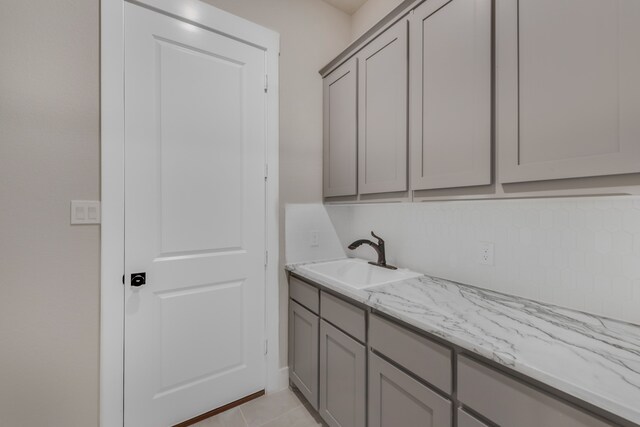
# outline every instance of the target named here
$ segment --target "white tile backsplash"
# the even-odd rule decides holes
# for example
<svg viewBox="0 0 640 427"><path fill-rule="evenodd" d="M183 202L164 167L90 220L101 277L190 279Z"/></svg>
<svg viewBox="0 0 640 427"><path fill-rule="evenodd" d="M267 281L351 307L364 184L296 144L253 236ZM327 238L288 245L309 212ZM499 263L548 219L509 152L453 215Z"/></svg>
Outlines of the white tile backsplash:
<svg viewBox="0 0 640 427"><path fill-rule="evenodd" d="M325 208L342 244L331 242L332 232L319 225L312 225L323 231L328 247L317 250L315 259L329 258L341 253L335 246L346 247L351 241L368 236L372 229L386 239L388 262L436 276L493 290L504 292L640 324L640 197L615 197L476 201L351 205L329 205ZM304 261L310 249L303 244L309 226L299 219L296 226L300 243L295 244L296 237L287 238L287 254L298 261ZM479 258L481 241L495 244L494 265L480 265ZM325 225L320 205L305 205L306 209L293 207L294 216L304 217L309 212L315 212L314 217ZM372 259L376 255L365 245L349 255Z"/></svg>

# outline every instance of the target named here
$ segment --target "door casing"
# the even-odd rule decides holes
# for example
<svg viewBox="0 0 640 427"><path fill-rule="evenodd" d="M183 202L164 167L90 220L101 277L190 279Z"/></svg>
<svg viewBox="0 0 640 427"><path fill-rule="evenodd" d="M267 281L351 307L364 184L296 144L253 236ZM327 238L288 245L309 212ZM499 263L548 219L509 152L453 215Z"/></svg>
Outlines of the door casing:
<svg viewBox="0 0 640 427"><path fill-rule="evenodd" d="M100 386L100 410L99 423L101 427L124 426L124 289L123 285L124 261L124 38L124 0L101 0L101 84L101 186L102 216L101 239ZM278 76L279 34L197 0L141 0L134 3L189 23L264 49L266 54L267 69L266 166L266 243L268 254L266 265L265 319L267 344L267 377L265 381L267 392L284 388L288 382L287 369L279 367L278 323L279 319L278 279L279 249L278 162L279 123L278 108Z"/></svg>

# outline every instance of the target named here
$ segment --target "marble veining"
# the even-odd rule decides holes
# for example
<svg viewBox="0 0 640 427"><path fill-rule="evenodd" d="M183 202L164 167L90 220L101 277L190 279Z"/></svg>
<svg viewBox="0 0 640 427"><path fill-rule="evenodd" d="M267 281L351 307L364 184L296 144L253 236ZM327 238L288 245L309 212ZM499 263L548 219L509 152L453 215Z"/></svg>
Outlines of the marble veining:
<svg viewBox="0 0 640 427"><path fill-rule="evenodd" d="M361 290L357 290L339 285L304 268L309 263L286 266L288 270L418 328L548 385L635 423L640 424L640 326L613 320L535 301L460 284L446 280L427 276Z"/></svg>

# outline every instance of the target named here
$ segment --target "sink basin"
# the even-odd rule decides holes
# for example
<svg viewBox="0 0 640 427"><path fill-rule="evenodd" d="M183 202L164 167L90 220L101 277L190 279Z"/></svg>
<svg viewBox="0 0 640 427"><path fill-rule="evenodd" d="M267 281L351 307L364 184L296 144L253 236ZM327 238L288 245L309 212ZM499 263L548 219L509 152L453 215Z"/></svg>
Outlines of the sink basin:
<svg viewBox="0 0 640 427"><path fill-rule="evenodd" d="M405 269L392 270L372 265L366 261L358 259L342 259L344 260L331 261L307 265L308 266L302 267L310 272L353 288L360 289L392 283L422 276L422 274Z"/></svg>

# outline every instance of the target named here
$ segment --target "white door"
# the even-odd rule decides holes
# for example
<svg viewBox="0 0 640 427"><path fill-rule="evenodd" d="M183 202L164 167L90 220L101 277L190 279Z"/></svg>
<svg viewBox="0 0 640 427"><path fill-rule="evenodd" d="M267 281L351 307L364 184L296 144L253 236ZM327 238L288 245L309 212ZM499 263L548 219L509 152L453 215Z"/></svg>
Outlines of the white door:
<svg viewBox="0 0 640 427"><path fill-rule="evenodd" d="M125 427L168 427L264 389L265 377L264 341L265 235L265 50L127 2L125 9L125 371ZM130 275L145 272L146 285L136 286Z"/></svg>

